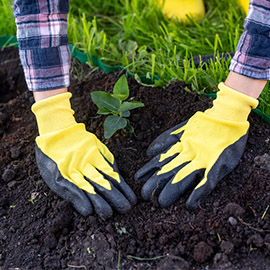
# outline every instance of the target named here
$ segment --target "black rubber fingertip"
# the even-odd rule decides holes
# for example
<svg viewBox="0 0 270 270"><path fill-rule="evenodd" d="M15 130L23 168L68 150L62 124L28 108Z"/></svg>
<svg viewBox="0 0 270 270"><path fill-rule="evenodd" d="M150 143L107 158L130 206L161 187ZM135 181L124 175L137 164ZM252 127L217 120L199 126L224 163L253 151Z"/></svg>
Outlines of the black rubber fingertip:
<svg viewBox="0 0 270 270"><path fill-rule="evenodd" d="M175 158L178 154L175 154L171 156L160 162L160 155L155 156L152 160L151 160L135 173L134 178L136 181L139 180L142 182L146 182L147 181L155 175L155 173L161 169L161 167L168 163Z"/></svg>
<svg viewBox="0 0 270 270"><path fill-rule="evenodd" d="M120 174L117 165L116 161L114 161L114 164L111 164L107 161L113 169L116 173L117 172L120 178L120 183L115 179L107 175L103 172L99 170L98 171L103 175L105 179L109 180L110 183L123 194L130 203L131 205L135 205L137 202L137 198L134 192L124 180L122 176Z"/></svg>
<svg viewBox="0 0 270 270"><path fill-rule="evenodd" d="M147 157L151 158L152 157L153 157L159 153L160 152L162 152L167 148L163 146L165 145L161 145L160 143L152 143L148 148L146 152Z"/></svg>
<svg viewBox="0 0 270 270"><path fill-rule="evenodd" d="M120 209L119 207L117 210L119 213L124 214L128 212L132 209L132 207L129 203L129 205L122 208Z"/></svg>
<svg viewBox="0 0 270 270"><path fill-rule="evenodd" d="M148 192L147 192L142 188L141 192L141 196L143 199L144 200L149 201L151 197L151 195L149 196Z"/></svg>
<svg viewBox="0 0 270 270"><path fill-rule="evenodd" d="M171 206L173 204L168 202L168 201L161 200L159 199L158 201L160 206L163 208L167 208Z"/></svg>
<svg viewBox="0 0 270 270"><path fill-rule="evenodd" d="M93 185L97 193L101 195L110 205L111 206L119 212L121 213L125 213L131 209L131 205L127 198L113 185L111 183L111 188L110 190L103 187L99 185L95 182L87 178L89 182Z"/></svg>
<svg viewBox="0 0 270 270"><path fill-rule="evenodd" d="M136 205L138 201L137 198L137 197L133 191L134 197L133 195L132 199L130 195L129 200L132 206Z"/></svg>
<svg viewBox="0 0 270 270"><path fill-rule="evenodd" d="M134 180L137 181L143 182L143 183L147 181L157 170L156 168L152 169L147 172L143 172L142 170L137 171L134 176Z"/></svg>
<svg viewBox="0 0 270 270"><path fill-rule="evenodd" d="M168 189L164 190L164 188L160 195L158 199L159 203L161 207L165 208L169 207L179 199L180 195L180 193L174 192L176 193L165 192L170 190ZM173 185L170 183L166 184L169 185L173 188Z"/></svg>
<svg viewBox="0 0 270 270"><path fill-rule="evenodd" d="M135 194L127 184L125 182L124 188L121 189L121 190L123 193L127 198L131 205L133 206L137 204L137 196Z"/></svg>
<svg viewBox="0 0 270 270"><path fill-rule="evenodd" d="M113 214L113 211L109 204L98 194L93 194L87 193L87 194L93 205L95 210L96 214L100 216L101 218L106 219L110 218Z"/></svg>
<svg viewBox="0 0 270 270"><path fill-rule="evenodd" d="M141 196L143 199L144 200L149 201L154 194L155 193L151 187L149 183L150 182L146 182L143 186L141 190Z"/></svg>
<svg viewBox="0 0 270 270"><path fill-rule="evenodd" d="M158 191L157 189L151 187L151 185L149 185L149 182L145 182L147 183L142 187L141 191L141 195L144 200L148 201L155 196ZM160 190L159 191L160 193Z"/></svg>
<svg viewBox="0 0 270 270"><path fill-rule="evenodd" d="M159 140L154 141L148 148L146 153L148 157L153 157L159 154L160 154L169 148L173 145L178 141L178 138L175 136L167 134L168 137L162 138L164 137L159 138Z"/></svg>
<svg viewBox="0 0 270 270"><path fill-rule="evenodd" d="M154 196L157 194L164 193L164 187L166 187L169 182L171 182L174 176L182 167L182 165L180 165L180 166L166 173L159 175L156 173L145 183L141 191L141 194L144 200L149 200ZM170 196L168 197L171 197L171 194L169 194Z"/></svg>
<svg viewBox="0 0 270 270"><path fill-rule="evenodd" d="M115 200L111 198L107 198L107 199L113 207L115 209L120 213L122 214L126 213L131 210L132 206L128 200L124 197L122 198L117 201L115 201Z"/></svg>
<svg viewBox="0 0 270 270"><path fill-rule="evenodd" d="M152 157L162 153L164 151L169 148L178 141L181 137L183 132L179 133L180 134L171 135L172 132L180 128L187 123L188 120L185 121L167 130L158 136L150 145L147 150L147 155L148 157Z"/></svg>
<svg viewBox="0 0 270 270"><path fill-rule="evenodd" d="M199 206L199 204L203 202L211 192L210 186L208 182L206 184L202 186L197 189L194 189L188 199L186 203L186 208L189 210L196 210Z"/></svg>
<svg viewBox="0 0 270 270"><path fill-rule="evenodd" d="M76 210L82 215L86 217L87 216L89 216L93 214L93 209L91 205L87 203L82 204L80 201L75 201L71 202L71 203Z"/></svg>
<svg viewBox="0 0 270 270"><path fill-rule="evenodd" d="M132 207L133 206L137 204L137 197L130 187L129 187L125 182L123 186L122 182L119 188L119 189L122 193L128 200Z"/></svg>
<svg viewBox="0 0 270 270"><path fill-rule="evenodd" d="M186 203L186 206L187 210L192 211L196 210L197 208L198 210L198 205L199 207L198 202L198 201L191 200L190 198L189 198Z"/></svg>
<svg viewBox="0 0 270 270"><path fill-rule="evenodd" d="M113 179L108 176L107 177L114 186L126 197L132 206L137 204L137 198L135 194L129 185L124 181L123 177L119 174L120 178L120 183L119 183L114 179Z"/></svg>

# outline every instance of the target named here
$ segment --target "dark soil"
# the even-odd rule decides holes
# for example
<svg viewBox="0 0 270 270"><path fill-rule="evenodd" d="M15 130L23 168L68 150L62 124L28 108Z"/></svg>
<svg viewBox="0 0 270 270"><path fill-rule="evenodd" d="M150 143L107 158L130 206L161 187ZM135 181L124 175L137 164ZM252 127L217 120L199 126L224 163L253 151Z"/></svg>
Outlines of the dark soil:
<svg viewBox="0 0 270 270"><path fill-rule="evenodd" d="M90 98L90 91L103 90L111 91L121 73L109 74L98 71L93 72L87 67L78 66L73 73L70 90L73 94L72 103L78 121L85 123L88 130L95 133L105 143L114 154L121 173L138 196L138 203L129 213L122 215L117 213L110 219L105 221L96 216L82 217L70 205L51 192L42 179L35 163L34 150L34 141L37 134L36 122L30 109L33 102L32 94L26 88L16 49L0 50L0 195L0 269L47 269L51 270L64 269L161 269L270 269L270 170L269 166L270 140L270 126L262 122L260 118L252 113L250 117L251 127L247 147L240 163L234 171L221 181L199 210L191 212L184 209L188 194L168 209L161 209L155 200L148 202L143 201L139 195L142 184L133 180L134 173L148 161L145 154L148 146L160 133L193 115L198 110L203 110L210 106L212 101L205 97L184 91L185 85L179 81L166 88L154 88L141 86L136 81L129 79L131 94L135 99L145 103L145 107L133 111L130 120L135 129L135 134L119 133L106 142L103 136L103 116L96 115L96 108ZM138 260L138 258L153 258L148 260Z"/></svg>

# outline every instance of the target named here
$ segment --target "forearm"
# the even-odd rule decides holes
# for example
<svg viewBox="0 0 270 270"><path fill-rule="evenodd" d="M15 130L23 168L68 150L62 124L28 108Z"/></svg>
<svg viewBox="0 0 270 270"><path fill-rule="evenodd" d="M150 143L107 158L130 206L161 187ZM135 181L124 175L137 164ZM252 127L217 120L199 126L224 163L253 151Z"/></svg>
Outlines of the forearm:
<svg viewBox="0 0 270 270"><path fill-rule="evenodd" d="M267 81L268 80L262 80L250 78L243 75L241 75L231 71L228 76L224 84L235 90L241 93L245 94L249 96L257 99L264 88Z"/></svg>
<svg viewBox="0 0 270 270"><path fill-rule="evenodd" d="M44 99L60 94L66 93L67 92L67 88L61 88L57 89L44 91L34 91L33 93L35 101L37 102Z"/></svg>

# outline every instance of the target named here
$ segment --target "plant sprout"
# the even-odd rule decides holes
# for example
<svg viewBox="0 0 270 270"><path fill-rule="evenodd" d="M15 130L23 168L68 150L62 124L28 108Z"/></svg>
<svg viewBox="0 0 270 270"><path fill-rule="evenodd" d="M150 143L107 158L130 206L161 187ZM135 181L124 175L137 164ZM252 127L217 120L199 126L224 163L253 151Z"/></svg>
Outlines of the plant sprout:
<svg viewBox="0 0 270 270"><path fill-rule="evenodd" d="M110 115L106 119L104 123L104 137L107 139L111 137L116 131L121 130L127 128L131 132L133 132L133 128L131 125L129 120L126 118L130 116L130 110L144 106L144 104L140 102L132 100L133 101L126 101L129 96L129 89L127 80L125 76L126 75L122 75L115 85L113 89L113 93L111 94L106 92L100 91L92 92L91 95L92 100L98 107L97 113L104 115Z"/></svg>

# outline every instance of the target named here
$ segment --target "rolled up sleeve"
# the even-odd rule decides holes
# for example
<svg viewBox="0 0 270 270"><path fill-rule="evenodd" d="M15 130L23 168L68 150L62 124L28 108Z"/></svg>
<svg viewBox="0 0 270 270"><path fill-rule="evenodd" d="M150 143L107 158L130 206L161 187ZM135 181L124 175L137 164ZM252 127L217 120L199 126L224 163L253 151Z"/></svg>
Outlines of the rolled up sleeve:
<svg viewBox="0 0 270 270"><path fill-rule="evenodd" d="M249 12L244 24L244 31L239 41L236 52L231 62L229 69L234 72L252 78L257 79L270 80L270 1L262 0L251 0L249 6Z"/></svg>
<svg viewBox="0 0 270 270"><path fill-rule="evenodd" d="M54 89L68 87L70 83L69 75L70 67L70 51L68 43L67 30L67 16L69 9L69 0L14 0L14 13L17 29L17 37L19 45L19 50L21 62L24 70L26 80L29 90L34 91L41 91Z"/></svg>

